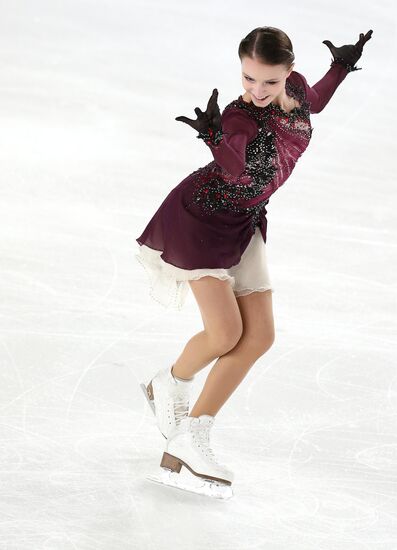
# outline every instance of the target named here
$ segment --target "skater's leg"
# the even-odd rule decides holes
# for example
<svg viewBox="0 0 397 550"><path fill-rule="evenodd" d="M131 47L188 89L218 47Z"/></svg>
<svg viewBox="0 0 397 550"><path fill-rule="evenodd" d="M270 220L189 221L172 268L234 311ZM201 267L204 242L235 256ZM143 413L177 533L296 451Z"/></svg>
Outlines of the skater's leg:
<svg viewBox="0 0 397 550"><path fill-rule="evenodd" d="M211 276L206 276L194 281L188 281L198 304L205 329L193 336L187 343L179 358L175 362L172 371L173 375L179 378L187 379L191 377L218 357L233 348L241 337L243 324L238 304L230 283Z"/></svg>
<svg viewBox="0 0 397 550"><path fill-rule="evenodd" d="M263 292L254 292L245 296L236 297L243 321L243 333L236 346L218 359L209 373L202 391L189 415L197 417L203 414L215 416L220 409L244 378L254 362L269 349L274 341L275 334L272 304L272 294L270 290Z"/></svg>

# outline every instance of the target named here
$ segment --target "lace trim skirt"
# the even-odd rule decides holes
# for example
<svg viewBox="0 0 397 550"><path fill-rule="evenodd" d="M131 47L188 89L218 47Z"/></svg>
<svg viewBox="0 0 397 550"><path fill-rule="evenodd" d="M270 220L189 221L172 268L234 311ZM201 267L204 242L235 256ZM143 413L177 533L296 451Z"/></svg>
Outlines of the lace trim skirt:
<svg viewBox="0 0 397 550"><path fill-rule="evenodd" d="M155 250L145 245L136 245L140 248L134 256L144 268L148 276L149 288L149 294L157 302L167 308L171 307L178 310L183 308L189 288L188 280L197 280L205 276L210 276L229 281L236 296L242 296L257 291L265 291L269 290L273 293L272 283L270 279L267 263L266 246L258 225L238 264L228 268L195 269L191 270L179 268L164 261L161 257L162 251Z"/></svg>

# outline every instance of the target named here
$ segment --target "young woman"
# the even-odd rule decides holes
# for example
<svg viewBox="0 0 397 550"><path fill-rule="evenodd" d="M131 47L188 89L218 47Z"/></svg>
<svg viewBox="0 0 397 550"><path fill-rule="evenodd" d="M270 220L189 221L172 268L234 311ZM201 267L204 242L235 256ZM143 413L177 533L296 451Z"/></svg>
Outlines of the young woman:
<svg viewBox="0 0 397 550"><path fill-rule="evenodd" d="M355 65L372 33L360 34L357 44L338 47L325 40L333 56L331 67L318 83L311 88L303 75L294 70L294 54L290 38L282 31L271 26L253 29L240 43L238 53L241 63L244 93L227 105L221 115L217 103L218 91L214 88L205 112L195 107L196 120L181 116L175 118L194 128L210 149L214 160L190 174L170 192L138 238L139 252L136 257L149 274L151 296L165 306L181 309L190 285L202 316L203 330L191 338L174 364L159 371L147 386L142 385L164 437L168 438L161 465L179 472L182 464L197 476L232 484L233 473L217 461L210 446L209 435L216 414L244 378L257 359L269 349L275 338L272 304L272 288L266 260L266 207L272 194L287 180L297 161L309 144L312 134L310 114L322 111L348 73L358 69ZM189 415L189 392L195 374L217 358L198 399Z"/></svg>

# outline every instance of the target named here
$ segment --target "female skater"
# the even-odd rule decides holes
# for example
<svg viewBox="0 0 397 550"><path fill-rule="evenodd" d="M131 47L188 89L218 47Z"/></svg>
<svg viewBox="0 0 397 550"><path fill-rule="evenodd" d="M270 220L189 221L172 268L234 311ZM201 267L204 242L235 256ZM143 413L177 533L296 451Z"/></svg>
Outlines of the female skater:
<svg viewBox="0 0 397 550"><path fill-rule="evenodd" d="M210 149L214 160L190 174L168 194L137 241L139 245L138 259L149 275L151 296L165 306L181 309L190 285L202 316L203 330L190 339L173 365L160 369L147 386L142 387L156 417L159 429L167 440L161 466L178 473L183 465L195 476L231 485L234 473L218 462L210 446L209 434L216 414L244 378L257 359L269 349L274 340L272 293L266 259L266 207L270 197L289 177L298 159L308 146L312 133L310 114L322 111L348 73L359 69L355 65L373 31L361 34L356 44L336 47L328 40L323 41L334 55L330 68L318 83L311 88L302 74L293 70L295 57L290 39L283 31L273 27L261 27L253 30L241 41L238 51L241 64L244 93L227 105L221 114L217 103L218 91L214 88L205 112L195 107L196 120L181 116L175 118L193 128ZM216 359L197 401L189 415L189 393L195 374Z"/></svg>

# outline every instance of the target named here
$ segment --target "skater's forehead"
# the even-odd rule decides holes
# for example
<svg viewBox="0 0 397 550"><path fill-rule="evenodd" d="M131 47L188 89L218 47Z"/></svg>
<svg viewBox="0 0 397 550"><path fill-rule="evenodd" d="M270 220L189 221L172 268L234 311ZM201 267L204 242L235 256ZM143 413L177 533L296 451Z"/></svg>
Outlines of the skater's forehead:
<svg viewBox="0 0 397 550"><path fill-rule="evenodd" d="M266 81L266 82L270 82L276 80L280 79L278 78L280 77L275 78L277 77L273 78L271 78L267 80ZM243 73L244 75L249 77L250 78L255 79L255 78L251 76L243 71Z"/></svg>
<svg viewBox="0 0 397 550"><path fill-rule="evenodd" d="M248 57L244 57L241 62L242 71L244 75L255 80L255 76L268 82L271 81L281 79L285 76L286 71L284 65L270 65L262 63L255 59L252 59Z"/></svg>

